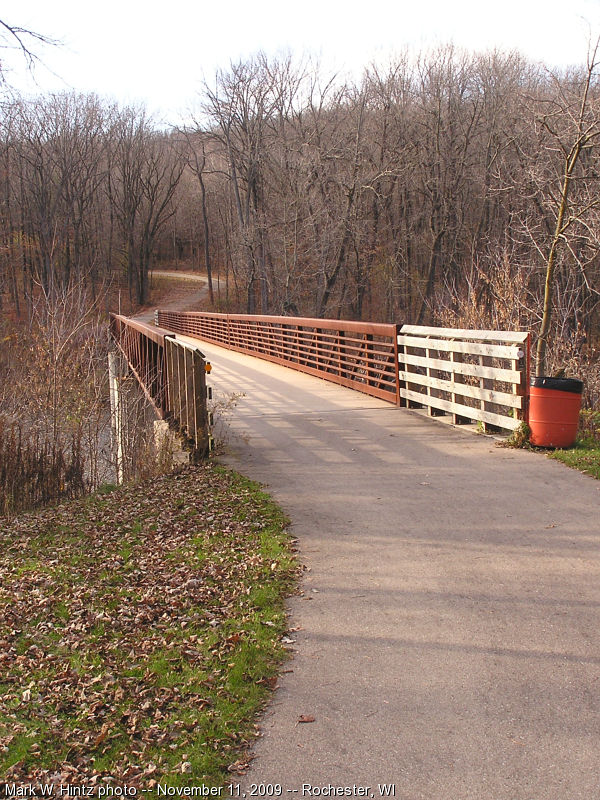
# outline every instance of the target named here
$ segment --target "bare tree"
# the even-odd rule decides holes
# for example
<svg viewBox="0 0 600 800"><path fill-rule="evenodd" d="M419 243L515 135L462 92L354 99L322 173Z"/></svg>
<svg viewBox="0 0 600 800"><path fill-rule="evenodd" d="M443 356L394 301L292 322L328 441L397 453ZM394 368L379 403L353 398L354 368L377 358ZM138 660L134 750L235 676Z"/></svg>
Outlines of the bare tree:
<svg viewBox="0 0 600 800"><path fill-rule="evenodd" d="M29 71L33 71L36 64L40 62L40 58L36 50L38 45L50 45L55 46L59 44L58 40L32 30L11 24L0 19L0 49L16 50L21 54ZM6 67L3 59L0 59L0 85L6 85Z"/></svg>
<svg viewBox="0 0 600 800"><path fill-rule="evenodd" d="M172 201L184 168L184 162L173 146L170 137L154 130L152 122L142 110L127 108L117 114L111 130L112 144L110 158L108 192L110 202L118 219L123 239L123 254L128 277L130 296L140 304L146 303L148 289L148 274L159 236L166 223L175 211Z"/></svg>
<svg viewBox="0 0 600 800"><path fill-rule="evenodd" d="M190 131L158 131L143 109L118 108L90 96L60 95L29 101L13 96L0 106L0 290L2 303L31 310L40 291L59 291L80 275L91 289L113 274L128 281L132 304L147 300L149 266L160 258L197 259L205 264L211 286L218 268L228 307L255 311L420 322L455 314L494 319L511 283L515 288L514 317L535 328L544 320L565 340L582 323L591 342L598 323L598 282L600 275L600 208L595 197L600 168L596 146L600 103L594 52L586 69L551 75L514 53L467 54L447 46L414 59L402 54L386 68L372 65L359 83L324 74L317 65L261 54L218 73L214 85L205 86L201 115ZM552 294L543 299L546 278ZM540 348L549 337L543 325Z"/></svg>
<svg viewBox="0 0 600 800"><path fill-rule="evenodd" d="M97 97L72 94L53 95L35 104L17 103L13 106L17 126L11 144L14 175L7 177L7 202L11 201L11 193L18 192L24 226L30 234L22 240L21 247L28 252L24 264L31 269L31 278L39 283L45 292L51 292L57 284L69 285L72 275L95 278L101 256L99 252L100 244L96 235L97 203L100 188L105 178L106 114Z"/></svg>
<svg viewBox="0 0 600 800"><path fill-rule="evenodd" d="M204 110L211 125L209 132L221 145L226 160L228 177L233 199L234 214L237 221L238 244L245 261L245 287L248 313L254 313L257 303L257 287L263 313L269 309L269 290L266 265L269 258L265 211L264 163L267 155L272 129L269 124L275 111L277 92L266 57L260 54L251 60L232 65L229 72L220 71L217 75L215 89L205 85L206 100Z"/></svg>
<svg viewBox="0 0 600 800"><path fill-rule="evenodd" d="M536 369L538 375L545 375L547 350L554 303L557 259L562 248L581 272L587 287L592 288L586 273L585 246L593 243L593 257L597 255L599 243L597 232L589 223L590 212L600 204L597 194L597 181L600 176L597 161L597 145L600 134L600 107L596 72L598 65L599 39L588 55L586 70L560 81L556 75L550 76L556 91L555 97L545 104L548 108L539 121L549 136L547 148L548 161L556 176L549 182L543 194L544 201L551 206L555 224L546 251L546 263L542 315L536 353Z"/></svg>
<svg viewBox="0 0 600 800"><path fill-rule="evenodd" d="M204 260L207 276L210 304L214 304L214 295L210 235L210 227L207 203L206 178L207 165L206 144L206 137L201 132L194 135L191 131L186 130L182 132L185 144L183 156L188 168L196 178L200 189L204 250Z"/></svg>

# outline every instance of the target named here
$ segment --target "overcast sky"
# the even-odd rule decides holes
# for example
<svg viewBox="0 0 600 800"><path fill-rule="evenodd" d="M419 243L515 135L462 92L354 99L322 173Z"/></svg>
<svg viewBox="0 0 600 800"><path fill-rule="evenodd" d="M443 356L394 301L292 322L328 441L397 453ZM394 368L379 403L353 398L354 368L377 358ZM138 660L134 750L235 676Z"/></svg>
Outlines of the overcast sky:
<svg viewBox="0 0 600 800"><path fill-rule="evenodd" d="M494 47L517 48L532 59L559 66L584 62L590 33L600 34L600 0L365 0L359 4L348 0L246 0L157 2L153 0L2 0L0 19L12 25L20 25L63 40L61 49L44 49L42 58L55 75L41 67L36 70L37 87L26 81L23 61L10 56L11 82L21 90L43 92L64 88L96 93L125 102L143 102L166 122L175 124L195 102L203 76L210 81L216 70L262 49L269 54L285 52L319 55L326 68L360 75L360 68L372 60L385 60L391 52L408 46L416 50L449 41L475 51ZM6 64L9 54L0 54Z"/></svg>

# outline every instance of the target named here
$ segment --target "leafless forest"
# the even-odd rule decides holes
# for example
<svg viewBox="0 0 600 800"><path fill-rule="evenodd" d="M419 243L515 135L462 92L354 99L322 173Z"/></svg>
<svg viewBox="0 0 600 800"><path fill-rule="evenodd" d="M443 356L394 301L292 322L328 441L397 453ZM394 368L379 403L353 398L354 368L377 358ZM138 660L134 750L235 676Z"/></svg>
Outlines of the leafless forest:
<svg viewBox="0 0 600 800"><path fill-rule="evenodd" d="M183 266L208 273L215 306L247 312L482 327L541 330L549 261L554 291L546 373L562 368L586 380L586 404L598 406L600 395L597 358L600 222L600 92L593 55L577 69L557 73L511 52L466 53L449 46L414 57L404 54L388 65L368 67L360 81L348 82L290 58L270 59L260 54L219 73L195 100L196 120L184 129L161 130L142 108L119 107L97 97L66 94L29 99L7 96L2 99L0 149L0 300L4 407L10 418L22 399L6 378L21 357L44 387L36 395L47 410L31 415L57 433L67 416L62 381L78 383L102 407L99 372L105 345L96 312L107 310L108 287L122 286L136 305L147 301L149 268ZM25 346L15 340L16 329L29 331Z"/></svg>

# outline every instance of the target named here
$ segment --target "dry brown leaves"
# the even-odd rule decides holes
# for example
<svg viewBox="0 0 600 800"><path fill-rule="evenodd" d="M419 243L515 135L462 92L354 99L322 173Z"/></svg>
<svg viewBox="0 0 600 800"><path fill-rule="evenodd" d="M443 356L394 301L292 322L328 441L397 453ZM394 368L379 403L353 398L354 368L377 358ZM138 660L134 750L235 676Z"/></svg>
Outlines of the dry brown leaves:
<svg viewBox="0 0 600 800"><path fill-rule="evenodd" d="M252 586L273 576L271 555L262 555L259 540L263 523L253 507L252 493L223 472L205 464L142 486L59 506L0 525L0 771L6 780L29 782L97 783L108 780L139 787L151 785L162 776L189 771L188 752L202 734L208 748L232 750L231 761L240 742L234 731L208 742L208 730L217 698L227 695L226 671L231 654L247 635L239 621L255 613L249 598ZM274 640L282 633L273 627Z"/></svg>

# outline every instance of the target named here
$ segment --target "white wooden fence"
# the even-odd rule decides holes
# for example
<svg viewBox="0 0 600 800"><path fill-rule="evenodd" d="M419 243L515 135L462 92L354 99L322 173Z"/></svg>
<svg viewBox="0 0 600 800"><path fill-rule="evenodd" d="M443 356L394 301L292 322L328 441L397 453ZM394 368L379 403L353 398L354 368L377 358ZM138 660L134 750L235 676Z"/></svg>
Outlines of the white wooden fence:
<svg viewBox="0 0 600 800"><path fill-rule="evenodd" d="M526 417L526 405L529 377L529 333L455 329L403 325L398 336L400 395L401 401L411 407L425 406L431 416L451 414L454 424L476 421L481 422L485 430L496 428L515 430Z"/></svg>

